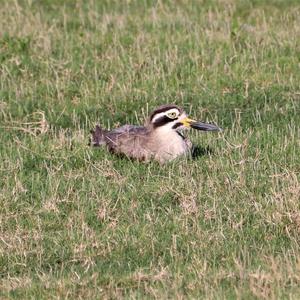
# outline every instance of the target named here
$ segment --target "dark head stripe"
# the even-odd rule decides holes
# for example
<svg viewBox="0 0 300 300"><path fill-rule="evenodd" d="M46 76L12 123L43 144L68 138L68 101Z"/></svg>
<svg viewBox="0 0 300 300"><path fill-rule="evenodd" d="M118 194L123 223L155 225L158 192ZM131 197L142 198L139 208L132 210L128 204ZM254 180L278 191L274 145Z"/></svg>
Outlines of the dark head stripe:
<svg viewBox="0 0 300 300"><path fill-rule="evenodd" d="M156 110L151 113L150 117L150 121L152 121L152 120L156 114L162 113L167 111L171 109L178 109L179 112L181 112L181 109L176 105L163 105L159 107Z"/></svg>
<svg viewBox="0 0 300 300"><path fill-rule="evenodd" d="M164 125L170 122L174 121L174 119L171 119L165 116L163 116L161 117L154 121L156 122L153 123L153 127L156 128Z"/></svg>
<svg viewBox="0 0 300 300"><path fill-rule="evenodd" d="M181 122L179 122L175 123L172 127L172 129L175 129L183 125Z"/></svg>

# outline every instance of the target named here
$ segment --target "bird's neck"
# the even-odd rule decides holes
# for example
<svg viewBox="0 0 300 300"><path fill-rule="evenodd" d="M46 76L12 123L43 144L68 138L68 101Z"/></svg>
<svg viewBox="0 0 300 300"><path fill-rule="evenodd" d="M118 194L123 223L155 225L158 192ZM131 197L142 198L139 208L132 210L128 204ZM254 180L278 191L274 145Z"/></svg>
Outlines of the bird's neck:
<svg viewBox="0 0 300 300"><path fill-rule="evenodd" d="M167 141L169 142L174 141L181 142L184 138L184 136L180 133L174 130L169 128L165 128L161 127L162 128L157 128L152 131L152 136L161 141Z"/></svg>

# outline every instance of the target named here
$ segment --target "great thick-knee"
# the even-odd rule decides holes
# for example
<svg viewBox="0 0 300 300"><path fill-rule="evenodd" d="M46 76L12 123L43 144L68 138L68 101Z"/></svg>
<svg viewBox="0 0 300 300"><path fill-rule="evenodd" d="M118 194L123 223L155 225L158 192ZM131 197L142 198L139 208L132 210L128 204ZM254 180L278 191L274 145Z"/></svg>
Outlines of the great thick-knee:
<svg viewBox="0 0 300 300"><path fill-rule="evenodd" d="M126 125L109 131L101 128L98 124L92 132L91 144L95 146L105 145L111 153L122 154L130 158L146 161L153 159L163 163L174 159L179 156L188 154L191 150L192 144L189 139L182 134L182 131L189 128L206 131L220 131L221 129L216 125L200 122L188 118L184 110L176 105L163 105L157 108L151 113L144 126Z"/></svg>

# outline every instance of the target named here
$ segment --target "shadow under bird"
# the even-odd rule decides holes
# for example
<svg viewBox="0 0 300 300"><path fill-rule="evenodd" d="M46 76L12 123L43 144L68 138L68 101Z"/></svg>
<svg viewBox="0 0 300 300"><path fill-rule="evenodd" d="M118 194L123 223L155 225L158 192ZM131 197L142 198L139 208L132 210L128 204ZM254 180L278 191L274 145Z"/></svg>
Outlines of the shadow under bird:
<svg viewBox="0 0 300 300"><path fill-rule="evenodd" d="M176 105L169 104L160 106L154 110L146 121L144 126L126 125L110 130L103 129L98 125L91 131L92 135L91 142L92 146L106 146L110 152L143 161L155 160L161 163L172 160L180 156L187 155L191 153L193 147L191 141L181 133L185 130L191 128L203 131L221 131L221 128L215 125L196 121L188 118L184 110Z"/></svg>

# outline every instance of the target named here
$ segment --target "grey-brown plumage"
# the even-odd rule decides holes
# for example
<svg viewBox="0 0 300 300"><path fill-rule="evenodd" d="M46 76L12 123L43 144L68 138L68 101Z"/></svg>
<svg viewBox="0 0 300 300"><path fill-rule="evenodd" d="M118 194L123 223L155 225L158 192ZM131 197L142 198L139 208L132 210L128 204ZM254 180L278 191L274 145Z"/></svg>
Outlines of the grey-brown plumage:
<svg viewBox="0 0 300 300"><path fill-rule="evenodd" d="M220 130L214 125L197 122L188 118L182 109L175 105L162 105L153 111L144 126L126 125L109 131L101 128L98 124L95 130L91 131L92 135L91 143L95 146L105 145L111 153L122 154L128 157L144 161L148 161L152 159L159 161L161 163L174 159L179 156L189 154L192 147L192 143L182 135L181 131L190 127L201 130Z"/></svg>

